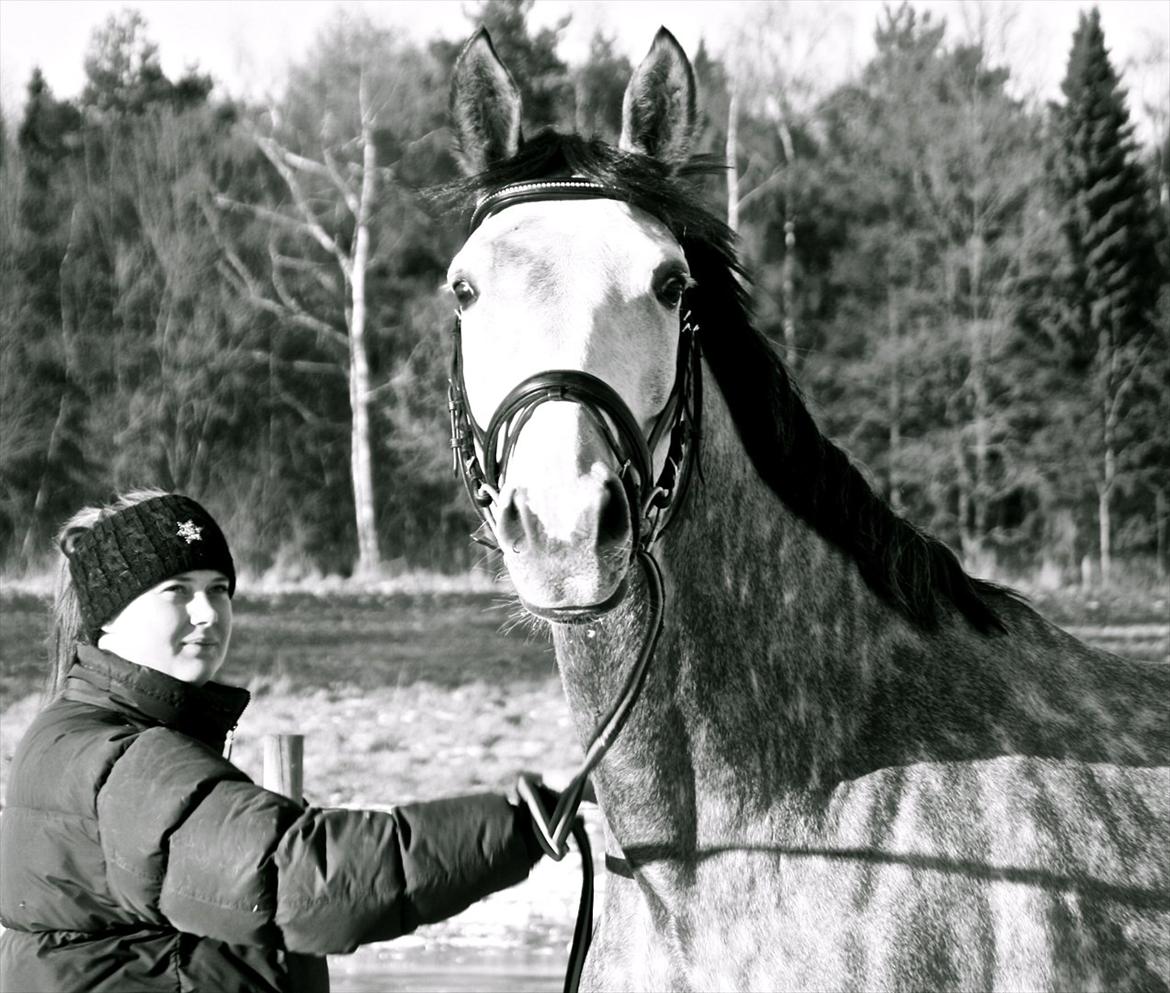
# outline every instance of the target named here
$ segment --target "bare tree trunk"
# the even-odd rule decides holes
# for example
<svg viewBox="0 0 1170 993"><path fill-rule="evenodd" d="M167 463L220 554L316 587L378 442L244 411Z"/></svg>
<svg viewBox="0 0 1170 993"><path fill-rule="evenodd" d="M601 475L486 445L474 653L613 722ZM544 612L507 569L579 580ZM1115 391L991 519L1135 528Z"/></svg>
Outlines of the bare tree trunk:
<svg viewBox="0 0 1170 993"><path fill-rule="evenodd" d="M366 274L369 258L369 221L375 189L377 166L371 115L368 111L364 73L359 84L363 156L362 184L355 222L356 234L353 250L351 288L351 315L349 339L350 365L349 389L352 414L351 449L351 466L359 556L357 566L358 575L368 575L378 572L381 563L375 522L369 415L370 381L365 339L366 315Z"/></svg>
<svg viewBox="0 0 1170 993"><path fill-rule="evenodd" d="M966 459L961 432L957 431L954 434L954 457L956 466L958 527L960 546L965 566L970 567L977 549L971 525L972 515L972 482Z"/></svg>
<svg viewBox="0 0 1170 993"><path fill-rule="evenodd" d="M1156 564L1158 579L1165 581L1168 576L1167 547L1167 527L1170 510L1165 489L1158 487L1155 492Z"/></svg>
<svg viewBox="0 0 1170 993"><path fill-rule="evenodd" d="M897 467L900 449L900 406L901 396L899 371L895 367L890 382L890 409L891 417L889 429L889 498L892 509L899 514L903 513L904 507L902 497L899 472Z"/></svg>
<svg viewBox="0 0 1170 993"><path fill-rule="evenodd" d="M973 509L972 533L973 537L972 557L982 571L986 568L988 524L989 516L989 491L988 468L990 441L989 399L984 336L981 320L976 318L971 321L971 368L973 411L973 456L974 460L972 493Z"/></svg>
<svg viewBox="0 0 1170 993"><path fill-rule="evenodd" d="M969 319L973 428L974 438L973 529L974 545L971 554L981 574L987 571L987 546L989 511L989 478L988 467L990 443L987 336L983 310L984 217L978 199L973 197L971 219L971 234L968 240L970 283L970 304Z"/></svg>
<svg viewBox="0 0 1170 993"><path fill-rule="evenodd" d="M1099 492L1098 499L1099 531L1100 577L1102 587L1109 587L1111 578L1111 520L1110 493L1103 487Z"/></svg>
<svg viewBox="0 0 1170 993"><path fill-rule="evenodd" d="M792 208L793 190L793 170L795 163L795 149L785 105L781 100L781 112L777 127L785 157L784 166L788 181L784 190L784 217L785 249L781 267L783 303L782 324L785 345L786 359L791 369L795 370L797 364L795 312L794 263L796 241L794 212Z"/></svg>
<svg viewBox="0 0 1170 993"><path fill-rule="evenodd" d="M739 179L737 161L738 106L739 102L738 82L732 77L729 104L725 156L727 167L727 210L728 226L734 231L739 232Z"/></svg>
<svg viewBox="0 0 1170 993"><path fill-rule="evenodd" d="M1111 582L1112 554L1111 515L1111 498L1115 475L1116 457L1113 447L1107 443L1104 455L1103 480L1098 492L1100 577L1102 587L1108 587Z"/></svg>
<svg viewBox="0 0 1170 993"><path fill-rule="evenodd" d="M889 393L889 501L894 511L899 514L903 512L903 505L898 467L901 433L901 399L900 362L897 344L899 337L898 317L892 276L887 285L887 323L889 338L895 343L893 363L890 376Z"/></svg>
<svg viewBox="0 0 1170 993"><path fill-rule="evenodd" d="M246 204L217 193L214 201L222 208L245 211L272 224L274 230L292 231L316 243L333 257L343 277L348 296L344 335L331 323L309 313L285 284L274 256L272 280L274 295L265 293L243 259L219 236L225 253L230 279L242 295L260 308L342 347L345 355L351 417L351 480L358 554L355 575L377 574L381 566L376 523L372 462L370 373L366 345L368 311L366 279L371 257L371 226L378 172L374 132L377 117L370 106L364 72L358 78L362 165L347 175L327 148L323 148L323 162L308 158L280 145L275 139L250 130L250 136L279 173L293 197L296 217L266 207ZM320 212L302 184L300 174L332 183L354 223L349 251L326 228ZM215 230L214 216L209 217Z"/></svg>
<svg viewBox="0 0 1170 993"><path fill-rule="evenodd" d="M782 263L783 329L787 361L790 369L795 369L797 362L797 355L795 339L796 333L794 314L795 306L794 275L794 253L796 242L794 221L789 206L791 191L787 190L785 200L785 251Z"/></svg>
<svg viewBox="0 0 1170 993"><path fill-rule="evenodd" d="M67 394L63 389L58 401L58 411L47 444L39 484L22 544L20 559L23 567L27 568L36 560L45 522L45 508L48 498L49 475L55 465L68 402Z"/></svg>
<svg viewBox="0 0 1170 993"><path fill-rule="evenodd" d="M1115 440L1118 415L1117 362L1116 347L1109 322L1105 320L1099 334L1099 349L1101 364L1102 400L1102 450L1101 477L1098 486L1098 515L1099 537L1100 581L1102 588L1106 588L1111 584L1112 550L1111 503L1116 477L1116 455Z"/></svg>
<svg viewBox="0 0 1170 993"><path fill-rule="evenodd" d="M359 329L358 320L364 321L364 313L359 317L359 308L355 306L354 329L351 339L349 393L352 416L351 437L351 469L358 547L357 574L368 575L378 572L380 561L375 523L369 420L369 374L364 341L364 332ZM355 279L355 295L361 282Z"/></svg>
<svg viewBox="0 0 1170 993"><path fill-rule="evenodd" d="M1137 381L1149 353L1158 339L1150 336L1136 348L1123 349L1119 343L1116 314L1106 314L1099 317L1096 389L1102 419L1101 426L1100 473L1097 480L1099 547L1102 586L1109 586L1112 576L1112 497L1118 484L1119 462L1125 455L1120 429L1126 412L1125 399Z"/></svg>

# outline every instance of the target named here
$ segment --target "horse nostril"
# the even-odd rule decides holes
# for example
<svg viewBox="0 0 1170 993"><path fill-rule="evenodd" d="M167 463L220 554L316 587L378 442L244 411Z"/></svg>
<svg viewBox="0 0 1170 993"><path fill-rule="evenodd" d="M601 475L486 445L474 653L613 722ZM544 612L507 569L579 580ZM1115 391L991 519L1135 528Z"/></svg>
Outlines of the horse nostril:
<svg viewBox="0 0 1170 993"><path fill-rule="evenodd" d="M523 541L524 531L520 508L516 496L517 491L513 490L507 494L506 499L498 510L496 518L496 529L501 548L513 547L518 543Z"/></svg>
<svg viewBox="0 0 1170 993"><path fill-rule="evenodd" d="M497 534L502 548L509 548L514 552L519 552L527 545L536 545L544 541L544 532L539 520L530 507L526 493L523 488L516 488L509 492L497 515Z"/></svg>
<svg viewBox="0 0 1170 993"><path fill-rule="evenodd" d="M630 513L624 489L616 478L611 477L605 481L600 502L597 536L598 545L616 544L625 539L630 529Z"/></svg>

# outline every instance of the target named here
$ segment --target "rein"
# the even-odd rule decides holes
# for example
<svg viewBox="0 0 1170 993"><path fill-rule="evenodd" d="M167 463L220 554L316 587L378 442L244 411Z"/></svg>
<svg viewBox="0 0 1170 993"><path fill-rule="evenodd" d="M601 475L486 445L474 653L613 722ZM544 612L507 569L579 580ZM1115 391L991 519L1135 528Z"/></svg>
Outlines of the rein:
<svg viewBox="0 0 1170 993"><path fill-rule="evenodd" d="M702 375L697 325L691 322L691 311L682 306L674 386L648 437L643 436L636 418L615 390L599 378L580 370L551 370L526 378L507 394L493 414L485 431L476 421L467 402L462 362L461 314L456 311L448 395L454 472L459 474L482 523L475 540L498 549L492 502L497 498L519 434L541 403L573 402L581 406L615 458L631 516L631 564L639 563L647 586L650 621L642 647L616 699L595 730L583 761L551 812L545 808L532 777L521 777L517 789L532 813L539 843L548 856L559 862L568 851L566 838L573 835L582 858L582 893L565 983L565 993L576 992L592 934L592 859L588 836L578 809L589 787L589 777L621 732L640 693L664 624L665 598L661 570L650 551L681 506L697 456L700 433ZM583 178L510 184L479 200L472 217L469 234L487 217L517 203L575 199L627 199L621 191ZM587 621L617 605L627 592L625 580L604 603L552 614L525 604L534 614L564 623ZM654 481L652 456L669 431L669 442L663 470Z"/></svg>

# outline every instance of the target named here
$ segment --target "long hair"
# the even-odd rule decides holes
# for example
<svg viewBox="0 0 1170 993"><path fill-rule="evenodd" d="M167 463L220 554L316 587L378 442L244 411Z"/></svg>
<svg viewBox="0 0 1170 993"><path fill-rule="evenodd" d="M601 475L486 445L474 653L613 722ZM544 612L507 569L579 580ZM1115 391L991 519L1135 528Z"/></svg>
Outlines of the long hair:
<svg viewBox="0 0 1170 993"><path fill-rule="evenodd" d="M47 646L50 666L44 692L44 703L49 702L57 695L64 683L65 676L73 663L78 645L91 643L82 618L79 599L70 572L68 556L77 538L101 521L127 508L155 498L168 495L167 491L155 488L143 488L120 494L111 504L83 507L66 520L57 533L55 540L58 553L55 573L51 623Z"/></svg>

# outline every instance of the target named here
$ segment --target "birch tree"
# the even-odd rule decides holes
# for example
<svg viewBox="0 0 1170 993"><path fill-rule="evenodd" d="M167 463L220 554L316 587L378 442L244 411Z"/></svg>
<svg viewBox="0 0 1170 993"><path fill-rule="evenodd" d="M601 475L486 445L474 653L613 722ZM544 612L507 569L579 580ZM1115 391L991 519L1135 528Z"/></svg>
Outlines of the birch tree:
<svg viewBox="0 0 1170 993"><path fill-rule="evenodd" d="M314 336L331 349L346 376L349 405L349 462L357 552L355 575L374 575L383 567L376 513L373 403L378 385L373 382L369 353L372 329L371 270L379 259L379 240L393 241L388 204L401 204L398 169L411 146L432 140L433 100L421 93L428 83L415 51L396 47L388 35L362 20L335 22L307 63L303 79L294 79L284 106L270 106L266 121L243 123L243 130L272 170L283 194L275 205L242 203L219 191L214 200L220 211L248 214L269 228L267 265L262 269L236 250L220 225L226 275L242 297L286 326ZM305 99L306 92L319 92L317 102Z"/></svg>
<svg viewBox="0 0 1170 993"><path fill-rule="evenodd" d="M339 338L335 328L311 315L297 302L283 278L284 270L298 264L275 249L272 253L272 285L276 293L275 311L317 328L345 347L351 423L350 464L358 552L357 575L370 575L379 572L381 562L375 518L370 425L370 378L367 351L367 274L370 262L371 223L378 176L377 152L373 137L376 118L369 98L367 74L363 67L358 76L357 96L360 127L357 137L360 168L343 172L326 145L319 160L298 154L271 136L252 128L248 134L283 181L292 200L293 215L252 208L287 231L312 240L334 261L345 287L344 334ZM325 216L308 195L305 180L312 177L330 182L349 216L344 238L341 232L327 230ZM242 268L234 269L243 289L255 295ZM235 206L222 195L218 200L222 206Z"/></svg>
<svg viewBox="0 0 1170 993"><path fill-rule="evenodd" d="M730 227L739 232L743 214L751 207L780 209L783 245L780 249L780 318L786 357L791 368L797 364L797 227L802 181L796 132L812 120L817 99L824 95L816 83L827 39L844 26L844 14L837 5L782 2L746 6L743 19L733 30L724 61L728 76L728 108L725 150L727 219ZM741 120L768 134L773 154L762 154L762 148L745 144L741 135Z"/></svg>

